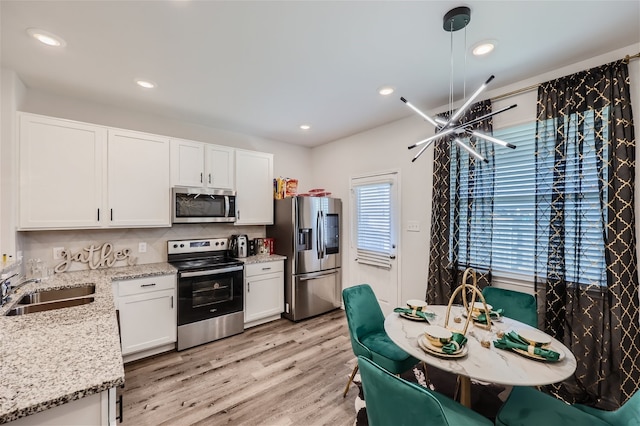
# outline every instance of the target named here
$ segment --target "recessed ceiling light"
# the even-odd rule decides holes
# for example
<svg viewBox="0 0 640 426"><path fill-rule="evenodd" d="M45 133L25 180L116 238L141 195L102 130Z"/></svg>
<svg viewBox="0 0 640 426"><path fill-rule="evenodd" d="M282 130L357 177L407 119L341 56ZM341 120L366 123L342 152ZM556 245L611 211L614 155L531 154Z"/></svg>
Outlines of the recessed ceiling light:
<svg viewBox="0 0 640 426"><path fill-rule="evenodd" d="M495 47L496 43L496 42L492 40L490 41L484 41L474 46L472 50L473 55L478 56L482 56L487 54L493 51Z"/></svg>
<svg viewBox="0 0 640 426"><path fill-rule="evenodd" d="M157 85L153 82L147 80L137 79L136 82L139 86L144 88L147 89L151 89L156 87Z"/></svg>
<svg viewBox="0 0 640 426"><path fill-rule="evenodd" d="M302 124L304 125L300 125L300 129L304 130L308 130L312 127L311 126L307 124Z"/></svg>
<svg viewBox="0 0 640 426"><path fill-rule="evenodd" d="M378 93L381 95L386 96L391 94L394 92L394 88L389 86L385 86L378 89Z"/></svg>
<svg viewBox="0 0 640 426"><path fill-rule="evenodd" d="M49 32L40 29L34 28L27 29L27 33L32 37L44 44L54 47L63 47L67 44L63 39Z"/></svg>

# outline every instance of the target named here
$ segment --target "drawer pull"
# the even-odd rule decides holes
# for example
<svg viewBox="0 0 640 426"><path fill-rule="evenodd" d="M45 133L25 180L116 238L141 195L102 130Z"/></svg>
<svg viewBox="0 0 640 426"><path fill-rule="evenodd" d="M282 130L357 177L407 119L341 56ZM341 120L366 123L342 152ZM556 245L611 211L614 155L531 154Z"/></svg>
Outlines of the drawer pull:
<svg viewBox="0 0 640 426"><path fill-rule="evenodd" d="M143 284L139 286L141 287L152 287L156 285L156 283L151 283L149 284Z"/></svg>
<svg viewBox="0 0 640 426"><path fill-rule="evenodd" d="M270 267L263 267L262 270L265 271L269 270L272 268Z"/></svg>

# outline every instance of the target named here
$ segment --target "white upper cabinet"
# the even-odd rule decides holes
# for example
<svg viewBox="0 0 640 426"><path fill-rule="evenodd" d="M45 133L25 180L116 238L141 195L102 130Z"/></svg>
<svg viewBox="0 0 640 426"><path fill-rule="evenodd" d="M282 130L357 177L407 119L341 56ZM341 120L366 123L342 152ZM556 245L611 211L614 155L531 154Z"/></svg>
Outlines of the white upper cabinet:
<svg viewBox="0 0 640 426"><path fill-rule="evenodd" d="M186 140L171 139L171 186L203 187L221 189L234 189L234 148Z"/></svg>
<svg viewBox="0 0 640 426"><path fill-rule="evenodd" d="M19 229L69 229L115 227L160 227L171 226L170 211L169 139L164 137L53 118L24 113L20 113L19 156Z"/></svg>
<svg viewBox="0 0 640 426"><path fill-rule="evenodd" d="M236 214L237 220L235 225L258 225L273 224L273 154L242 150L235 150L236 166Z"/></svg>
<svg viewBox="0 0 640 426"><path fill-rule="evenodd" d="M137 132L114 129L109 129L108 136L108 186L109 226L120 227L152 227L171 226L170 195L170 172L169 167L170 145L169 138Z"/></svg>
<svg viewBox="0 0 640 426"><path fill-rule="evenodd" d="M100 127L76 122L26 114L19 114L19 229L99 227L103 200L103 165L106 153L107 129Z"/></svg>
<svg viewBox="0 0 640 426"><path fill-rule="evenodd" d="M180 186L199 187L204 185L204 143L183 140L171 139L171 182L172 186Z"/></svg>
<svg viewBox="0 0 640 426"><path fill-rule="evenodd" d="M205 144L205 172L206 184L209 188L234 189L234 172L235 166L234 157L235 149L223 146Z"/></svg>

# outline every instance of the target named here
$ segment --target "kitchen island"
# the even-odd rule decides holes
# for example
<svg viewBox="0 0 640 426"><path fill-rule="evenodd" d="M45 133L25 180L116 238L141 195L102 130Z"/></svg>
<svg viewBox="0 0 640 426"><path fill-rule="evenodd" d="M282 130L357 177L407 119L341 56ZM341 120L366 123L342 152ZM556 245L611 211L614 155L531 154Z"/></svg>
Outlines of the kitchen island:
<svg viewBox="0 0 640 426"><path fill-rule="evenodd" d="M124 370L111 281L177 273L174 267L166 263L149 264L57 274L39 283L29 283L17 290L10 302L0 308L0 423L5 423L88 397L108 391L124 383ZM5 315L17 302L25 294L52 289L74 287L86 284L95 284L95 294L90 295L94 300L90 303L78 306L14 316Z"/></svg>

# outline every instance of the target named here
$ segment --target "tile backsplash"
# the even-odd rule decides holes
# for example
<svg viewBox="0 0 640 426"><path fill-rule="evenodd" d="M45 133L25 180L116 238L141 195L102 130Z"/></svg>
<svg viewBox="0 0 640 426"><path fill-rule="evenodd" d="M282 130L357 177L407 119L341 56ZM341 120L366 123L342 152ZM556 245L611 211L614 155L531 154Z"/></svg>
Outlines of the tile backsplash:
<svg viewBox="0 0 640 426"><path fill-rule="evenodd" d="M265 226L235 226L231 224L179 224L169 228L106 229L90 230L38 231L24 231L19 233L23 255L23 265L29 259L41 259L45 265L52 268L61 263L62 259L53 259L53 249L61 247L74 253L92 245L99 246L106 242L111 243L114 250L129 249L132 256L137 257L137 264L164 262L167 258L167 241L179 239L216 238L227 238L234 234L246 234L250 239L265 237ZM86 263L73 262L68 271L83 270L89 269ZM139 253L138 249L141 242L146 243L146 252ZM114 266L124 266L124 262L117 262Z"/></svg>

